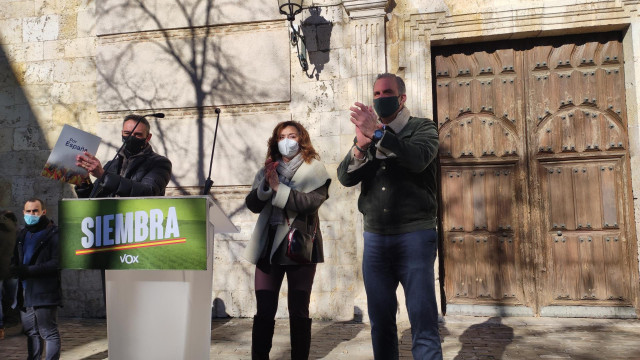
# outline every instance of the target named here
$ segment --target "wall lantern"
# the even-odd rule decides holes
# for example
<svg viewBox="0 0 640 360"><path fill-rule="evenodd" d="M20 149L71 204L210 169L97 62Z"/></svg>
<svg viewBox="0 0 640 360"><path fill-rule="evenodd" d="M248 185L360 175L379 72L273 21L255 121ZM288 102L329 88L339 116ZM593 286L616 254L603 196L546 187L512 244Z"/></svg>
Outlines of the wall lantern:
<svg viewBox="0 0 640 360"><path fill-rule="evenodd" d="M306 45L304 35L301 34L299 25L294 25L293 22L295 15L299 14L302 10L303 0L278 0L280 13L287 16L287 19L290 23L291 32L290 37L291 45L296 47L299 61L303 71L308 71L308 65L306 57Z"/></svg>

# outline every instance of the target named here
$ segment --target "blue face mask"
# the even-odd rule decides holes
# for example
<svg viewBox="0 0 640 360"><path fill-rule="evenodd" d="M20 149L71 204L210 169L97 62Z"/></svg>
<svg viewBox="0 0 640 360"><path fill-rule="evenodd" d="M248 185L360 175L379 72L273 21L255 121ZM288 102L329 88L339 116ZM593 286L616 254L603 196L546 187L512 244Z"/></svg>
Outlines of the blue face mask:
<svg viewBox="0 0 640 360"><path fill-rule="evenodd" d="M26 224L29 225L34 225L38 223L40 218L40 216L33 215L29 214L24 214L24 219Z"/></svg>

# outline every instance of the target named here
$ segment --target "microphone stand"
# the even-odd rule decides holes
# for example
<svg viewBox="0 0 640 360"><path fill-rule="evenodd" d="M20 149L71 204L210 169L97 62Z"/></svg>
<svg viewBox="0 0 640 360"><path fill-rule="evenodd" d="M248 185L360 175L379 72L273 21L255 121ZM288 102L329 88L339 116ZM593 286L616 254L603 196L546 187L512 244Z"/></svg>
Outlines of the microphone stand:
<svg viewBox="0 0 640 360"><path fill-rule="evenodd" d="M215 111L217 115L215 131L214 132L214 138L212 147L212 151L210 161L210 165L209 170L208 177L205 182L203 191L203 195L208 195L213 184L213 182L211 179L212 163L214 154L218 128L220 112L221 112L219 108L216 108Z"/></svg>
<svg viewBox="0 0 640 360"><path fill-rule="evenodd" d="M164 118L164 113L156 113L150 114L145 115L138 119L135 125L125 140L116 153L113 159L109 162L106 165L103 169L103 173L94 184L94 186L89 196L90 199L95 197L97 193L99 188L101 189L102 187L101 183L103 182L105 175L106 177L107 172L116 160L117 157L132 137L135 130L143 118L148 116L152 116L158 118Z"/></svg>

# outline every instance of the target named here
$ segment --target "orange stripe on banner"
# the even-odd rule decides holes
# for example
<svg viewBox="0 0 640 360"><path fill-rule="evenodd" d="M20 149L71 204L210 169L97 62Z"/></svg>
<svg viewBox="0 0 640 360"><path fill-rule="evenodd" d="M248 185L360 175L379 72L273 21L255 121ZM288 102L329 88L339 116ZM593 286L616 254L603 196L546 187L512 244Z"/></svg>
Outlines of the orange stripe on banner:
<svg viewBox="0 0 640 360"><path fill-rule="evenodd" d="M95 253L113 251L129 249L149 247L157 246L170 245L182 243L186 243L186 238L179 238L175 239L172 239L156 241L142 243L140 244L135 244L119 245L101 248L94 249L76 250L75 255L83 255Z"/></svg>

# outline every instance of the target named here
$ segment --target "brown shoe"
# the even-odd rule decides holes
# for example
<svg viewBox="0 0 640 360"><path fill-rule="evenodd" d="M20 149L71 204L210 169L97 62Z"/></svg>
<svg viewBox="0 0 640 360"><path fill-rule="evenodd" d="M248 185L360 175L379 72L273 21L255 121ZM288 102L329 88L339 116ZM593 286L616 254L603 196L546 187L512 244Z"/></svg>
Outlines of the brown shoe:
<svg viewBox="0 0 640 360"><path fill-rule="evenodd" d="M4 328L0 328L0 340L4 339L5 337L5 332Z"/></svg>

